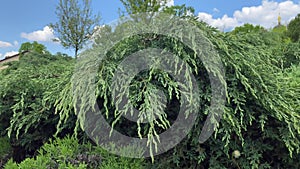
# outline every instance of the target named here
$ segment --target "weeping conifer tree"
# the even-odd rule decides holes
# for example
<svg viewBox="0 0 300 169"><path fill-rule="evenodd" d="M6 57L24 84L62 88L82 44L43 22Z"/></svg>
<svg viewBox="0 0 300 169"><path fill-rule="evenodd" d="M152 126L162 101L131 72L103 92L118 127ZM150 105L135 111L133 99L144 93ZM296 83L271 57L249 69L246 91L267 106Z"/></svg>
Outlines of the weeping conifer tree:
<svg viewBox="0 0 300 169"><path fill-rule="evenodd" d="M132 80L129 95L130 100L137 109L159 110L162 104L155 94L158 87L166 97L168 107L160 115L156 123L129 123L119 116L118 105L122 102L112 103L113 94L112 80L119 64L132 53L148 48L157 48L170 51L179 58L187 61L199 85L200 97L201 101L195 125L183 140L175 147L154 159L149 168L300 168L299 158L300 146L300 84L299 53L294 47L287 51L277 49L276 41L270 40L268 32L255 32L237 35L228 33L223 33L199 21L195 17L183 15L180 17L202 31L217 52L225 69L225 79L227 86L226 102L221 121L214 131L214 135L200 145L199 136L206 118L211 96L211 88L208 75L209 71L204 67L203 62L195 57L195 51L178 39L153 33L139 34L125 38L108 50L102 47L115 40L125 31L131 32L130 26L133 21L129 20L114 27L104 27L99 33L99 37L92 48L84 52L79 58L89 58L84 62L77 62L77 70L83 70L83 76L78 76L82 71L75 71L72 79L69 74L54 82L51 88L47 89L42 100L51 101L52 105L59 117L57 124L57 133L61 132L64 127L69 123L68 119L76 112L78 116L77 127L84 124L80 123L91 108L77 105L92 105L96 104L103 115L113 128L124 134L134 137L140 137L155 138L156 134L162 133L171 126L178 114L178 104L181 97L189 97L188 93L177 94L178 90L175 79L163 72L152 69L141 73ZM19 110L11 119L12 123L10 127L11 133L17 133L27 128L30 123L22 123L19 118L24 106L22 99L13 104ZM89 94L80 95L79 100L74 100L74 91L90 85L97 87L92 98ZM93 81L85 81L89 76L86 72L96 75ZM31 115L24 113L21 118L30 119ZM101 58L101 51L105 51L105 58ZM286 46L300 45L295 42ZM280 63L289 63L284 68ZM101 64L95 64L100 59L102 60ZM291 61L286 56L293 56ZM4 97L6 90L1 90ZM102 41L106 38L112 41ZM6 77L7 73L0 75ZM156 144L159 144L157 136ZM79 85L74 85L77 81Z"/></svg>

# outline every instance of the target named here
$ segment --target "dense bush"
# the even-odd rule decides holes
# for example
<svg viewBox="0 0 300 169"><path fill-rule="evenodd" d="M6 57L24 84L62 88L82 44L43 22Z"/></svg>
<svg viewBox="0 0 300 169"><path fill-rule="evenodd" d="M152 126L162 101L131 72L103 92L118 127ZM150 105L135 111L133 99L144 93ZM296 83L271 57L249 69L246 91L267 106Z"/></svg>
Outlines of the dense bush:
<svg viewBox="0 0 300 169"><path fill-rule="evenodd" d="M161 156L168 158L159 161L157 167L165 168L184 167L188 166L191 168L299 168L300 164L299 159L300 144L299 97L299 66L299 48L290 48L293 58L286 57L289 52L285 50L277 50L277 46L286 46L280 41L273 41L272 44L268 44L268 32L264 33L252 33L233 35L220 33L204 28L209 38L214 44L220 55L226 68L226 79L228 86L228 100L230 101L227 105L215 138L211 138L207 143L199 144L196 139L202 126L196 126L195 129L184 142L173 150ZM232 155L237 150L242 154L237 159ZM286 63L284 67L280 66L282 62ZM288 68L291 64L295 64L292 68ZM288 44L288 46L296 45L298 44ZM200 124L204 119L199 119ZM161 165L164 161L166 165Z"/></svg>
<svg viewBox="0 0 300 169"><path fill-rule="evenodd" d="M199 144L198 139L205 119L210 97L209 84L206 72L201 62L195 58L194 51L178 41L169 37L157 34L141 34L129 37L116 44L105 56L101 56L102 48L105 43L105 36L113 40L123 32L129 32L135 28L130 27L131 21L126 22L115 28L113 33L108 30L100 36L99 40L92 50L82 54L87 57L94 55L98 59L104 59L100 66L97 78L98 84L97 96L101 103L100 108L117 130L131 136L152 138L151 143L155 145L157 141L155 133L162 133L170 121L162 116L166 115L169 119L177 119L174 110L166 109L168 111L156 112L162 110L157 95L147 95L155 91L155 84L164 92L172 108L177 106L171 99L175 98L172 92L178 90L173 81L168 75L157 71L153 68L146 72L138 75L131 84L133 90L129 97L135 106L143 113L149 111L146 117L151 119L150 114L161 115L157 121L144 125L137 124L132 125L125 119L120 117L124 112L116 112L118 105L123 103L119 99L116 106L110 101L114 91L111 87L111 81L119 63L132 53L149 48L158 48L170 51L177 56L188 62L196 76L199 84L205 84L200 88L202 103L196 125L180 145L156 158L152 168L299 168L300 137L299 90L300 84L296 82L299 78L299 53L292 51L294 61L285 56L289 53L284 50L276 50L282 43L281 38L270 39L274 33L262 32L256 32L240 34L225 34L209 27L202 23L198 22L196 18L190 17L189 21L199 28L211 42L217 50L226 69L227 95L227 101L222 120L215 132L215 136L203 144ZM90 72L89 66L94 65L93 58L82 65L82 71ZM79 102L93 104L88 95L83 95ZM86 107L79 107L81 116L85 116ZM78 85L78 89L84 87Z"/></svg>
<svg viewBox="0 0 300 169"><path fill-rule="evenodd" d="M222 33L198 21L192 17L186 17L190 22L203 32L217 51L226 69L227 101L221 122L215 131L215 135L203 144L199 143L198 139L207 115L207 110L211 98L209 81L204 66L195 56L195 52L177 39L157 34L144 34L132 36L124 39L113 47L106 55L97 73L97 99L98 105L115 129L130 136L156 138L154 132L160 133L165 130L172 119L176 119L178 101L182 96L176 95L178 88L175 81L168 75L153 69L139 74L132 83L130 98L136 107L142 109L146 112L160 105L159 99L154 94L157 86L165 93L168 99L169 108L160 114L166 114L169 118L162 118L155 123L143 124L133 124L120 117L111 101L112 89L110 88L113 75L120 61L132 53L147 48L158 48L170 51L180 58L187 61L197 79L201 93L201 103L196 124L193 129L179 145L165 153L157 156L151 165L142 160L130 159L113 156L99 148L80 140L81 145L73 138L59 139L45 143L55 134L60 137L77 129L79 122L75 115L74 109L78 108L84 118L87 109L92 107L75 107L72 91L84 86L72 86L72 79L74 64L74 60L68 57L39 54L33 54L24 55L19 62L14 63L7 69L0 72L0 106L1 134L9 134L16 161L20 161L27 156L37 155L33 158L28 158L19 165L10 160L5 168L88 168L137 168L215 168L300 168L300 97L300 84L299 43L286 42L282 44L281 38L274 38L274 33L256 31L248 33ZM108 28L105 32L101 32L101 36L91 50L83 53L82 57L94 54L100 57L99 52L103 43L100 39L106 37L113 39L128 28L131 22L126 22L113 30ZM82 104L90 101L87 94L79 98ZM94 62L89 62L82 66L82 70L89 70L90 63L93 67ZM85 76L81 76L78 81L85 80ZM44 144L38 152L35 151ZM83 85L89 85L88 81Z"/></svg>
<svg viewBox="0 0 300 169"><path fill-rule="evenodd" d="M291 20L287 27L287 34L291 39L291 40L295 42L299 41L300 37L300 33L299 29L300 23L300 12L295 18Z"/></svg>
<svg viewBox="0 0 300 169"><path fill-rule="evenodd" d="M10 136L10 141L13 147L13 156L16 161L21 161L28 155L33 155L38 148L51 137L56 131L56 127L59 120L59 115L54 113L56 100L48 96L51 95L57 97L55 92L61 91L72 72L72 66L74 62L72 58L59 55L54 56L49 54L30 53L21 57L19 62L10 63L10 67L0 72L0 82L1 86L0 91L0 106L1 134ZM66 128L71 128L72 132L74 127L74 122L70 121L69 126L63 126Z"/></svg>

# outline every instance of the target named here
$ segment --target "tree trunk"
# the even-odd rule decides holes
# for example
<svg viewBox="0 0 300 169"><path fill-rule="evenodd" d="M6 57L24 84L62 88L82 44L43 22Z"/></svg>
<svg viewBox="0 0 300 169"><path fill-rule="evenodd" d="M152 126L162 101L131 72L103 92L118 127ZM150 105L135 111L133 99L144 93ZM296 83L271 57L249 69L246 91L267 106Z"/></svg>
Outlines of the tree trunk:
<svg viewBox="0 0 300 169"><path fill-rule="evenodd" d="M75 50L75 59L77 59L78 51L78 47L76 47Z"/></svg>

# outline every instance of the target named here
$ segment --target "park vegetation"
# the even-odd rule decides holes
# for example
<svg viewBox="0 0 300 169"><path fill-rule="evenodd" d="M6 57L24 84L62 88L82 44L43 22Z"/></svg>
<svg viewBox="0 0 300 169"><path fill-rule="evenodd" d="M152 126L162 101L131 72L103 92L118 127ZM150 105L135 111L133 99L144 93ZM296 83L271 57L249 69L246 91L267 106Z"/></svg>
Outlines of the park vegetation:
<svg viewBox="0 0 300 169"><path fill-rule="evenodd" d="M150 94L156 92L155 84L163 91L168 99L168 107L162 112L169 118L163 118L156 123L141 124L133 124L115 115L116 108L111 103L112 90L110 83L118 64L131 53L148 48L158 48L167 50L182 59L187 61L196 77L201 95L201 101L195 126L179 144L170 150L158 156L142 159L134 159L113 155L99 147L85 134L75 113L77 108L73 99L74 83L74 70L76 66L77 60L62 53L52 54L44 47L35 43L25 43L20 50L27 50L32 51L20 57L20 61L7 63L10 67L0 72L0 166L9 169L54 168L70 168L129 169L146 168L171 169L175 168L198 169L216 169L235 168L239 169L276 168L300 168L300 47L299 34L294 35L293 25L299 24L299 15L289 24L288 28L279 31L275 29L267 30L263 27L246 24L229 32L222 32L200 21L188 12L194 10L190 7L180 6L160 8L160 4L151 4L146 1L122 0L128 14L153 11L160 13L167 13L187 20L204 34L216 50L225 68L225 80L227 85L226 98L226 104L223 110L222 119L211 137L205 142L200 144L198 139L206 117L211 97L210 84L207 71L201 62L195 57L195 51L176 39L167 36L155 34L141 34L129 37L116 44L107 54L97 73L97 104L114 128L130 136L155 138L155 133L163 133L169 126L160 127L164 124L171 123L177 117L178 101L182 96L175 95L178 88L174 79L170 78L168 74L154 70L149 70L138 75L132 85L131 100L138 109L159 106L159 99ZM88 55L104 43L102 39L106 37L112 38L125 30L130 21L121 24L113 29L108 26L99 31L90 50L82 53L77 57ZM88 100L87 96L83 95L81 102ZM156 105L151 104L151 101L158 101ZM129 151L125 148L117 151ZM80 116L85 116L83 109Z"/></svg>

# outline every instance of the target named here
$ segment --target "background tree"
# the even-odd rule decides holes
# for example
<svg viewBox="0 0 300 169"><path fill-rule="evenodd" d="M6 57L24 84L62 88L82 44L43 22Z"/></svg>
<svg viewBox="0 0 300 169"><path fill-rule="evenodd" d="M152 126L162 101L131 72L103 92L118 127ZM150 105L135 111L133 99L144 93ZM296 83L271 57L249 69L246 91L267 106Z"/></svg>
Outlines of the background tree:
<svg viewBox="0 0 300 169"><path fill-rule="evenodd" d="M170 0L162 0L158 1L148 0L121 0L126 10L127 14L132 14L143 13L148 12L148 13L161 11L170 14L178 16L183 16L191 14L193 14L195 10L193 9L195 8L188 6L188 8L185 4L180 6L178 5L171 6L167 6L167 5Z"/></svg>
<svg viewBox="0 0 300 169"><path fill-rule="evenodd" d="M156 12L160 9L161 5L166 4L167 0L158 1L148 0L121 0L125 8L127 13L129 14L133 14L147 12Z"/></svg>
<svg viewBox="0 0 300 169"><path fill-rule="evenodd" d="M300 14L299 14L288 24L287 29L287 34L291 39L294 42L299 41L300 37Z"/></svg>
<svg viewBox="0 0 300 169"><path fill-rule="evenodd" d="M233 34L246 33L258 33L267 31L263 28L264 27L258 25L256 26L255 26L251 24L247 23L243 25L235 28L231 33Z"/></svg>
<svg viewBox="0 0 300 169"><path fill-rule="evenodd" d="M60 43L66 48L73 48L75 51L75 59L77 56L79 50L83 48L84 44L89 40L94 31L94 27L98 24L100 18L99 15L93 15L90 5L92 0L84 0L80 4L78 0L60 0L58 5L56 9L56 14L58 18L58 22L54 24L50 24L50 26L54 31L57 35Z"/></svg>
<svg viewBox="0 0 300 169"><path fill-rule="evenodd" d="M47 49L43 44L39 44L39 43L35 41L31 43L29 42L22 43L20 48L19 49L19 53L23 52L24 51L28 51L35 52L41 54L48 54L50 53Z"/></svg>
<svg viewBox="0 0 300 169"><path fill-rule="evenodd" d="M178 6L180 5L178 5L167 7L166 6L163 10L163 12L173 15L178 16L184 16L193 15L195 11L195 9L193 7L187 6L184 4L182 5Z"/></svg>

